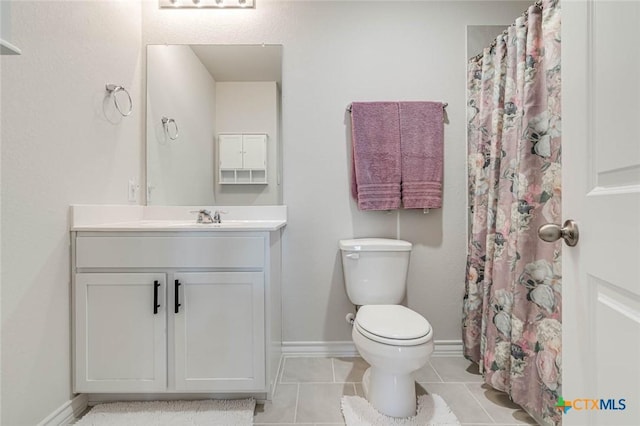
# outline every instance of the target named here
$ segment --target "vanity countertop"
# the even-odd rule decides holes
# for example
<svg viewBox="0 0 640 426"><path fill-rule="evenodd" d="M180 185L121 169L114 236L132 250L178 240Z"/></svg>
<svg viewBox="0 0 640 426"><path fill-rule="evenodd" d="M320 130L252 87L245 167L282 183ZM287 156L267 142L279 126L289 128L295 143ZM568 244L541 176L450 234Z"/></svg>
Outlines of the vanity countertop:
<svg viewBox="0 0 640 426"><path fill-rule="evenodd" d="M206 231L274 231L286 226L286 221L282 220L227 220L220 223L196 223L195 220L188 221L178 220L138 220L134 221L107 223L78 226L71 227L71 231L89 231L93 232L100 231L151 231L155 232L170 231L195 231L199 232Z"/></svg>
<svg viewBox="0 0 640 426"><path fill-rule="evenodd" d="M111 205L72 205L71 210L71 231L104 232L198 232L212 231L219 232L265 231L269 232L279 230L287 224L286 206L187 206L183 207L171 206L133 206ZM199 209L206 209L212 211L220 211L222 215L222 223L196 223L196 214Z"/></svg>

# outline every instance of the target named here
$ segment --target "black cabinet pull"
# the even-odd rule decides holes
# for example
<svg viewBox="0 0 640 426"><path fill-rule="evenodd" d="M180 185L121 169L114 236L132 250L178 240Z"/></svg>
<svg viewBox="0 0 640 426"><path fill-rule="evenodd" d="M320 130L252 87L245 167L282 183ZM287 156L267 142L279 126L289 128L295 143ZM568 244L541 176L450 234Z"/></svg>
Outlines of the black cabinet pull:
<svg viewBox="0 0 640 426"><path fill-rule="evenodd" d="M158 309L160 306L160 304L158 304L158 288L160 287L160 283L156 280L154 282L154 315L158 313Z"/></svg>
<svg viewBox="0 0 640 426"><path fill-rule="evenodd" d="M182 284L178 281L180 280L175 280L175 295L174 299L175 307L174 311L176 314L179 313L179 308L181 305L179 302L179 286Z"/></svg>

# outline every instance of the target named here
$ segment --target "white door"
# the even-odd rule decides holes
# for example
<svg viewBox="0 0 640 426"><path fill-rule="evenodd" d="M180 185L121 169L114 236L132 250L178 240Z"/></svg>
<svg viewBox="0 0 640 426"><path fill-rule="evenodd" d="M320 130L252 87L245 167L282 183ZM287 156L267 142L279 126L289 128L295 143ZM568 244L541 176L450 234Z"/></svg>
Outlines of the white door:
<svg viewBox="0 0 640 426"><path fill-rule="evenodd" d="M243 167L243 148L242 135L219 135L219 164L221 169L238 169Z"/></svg>
<svg viewBox="0 0 640 426"><path fill-rule="evenodd" d="M81 273L75 275L75 383L74 392L121 392L166 391L166 334L165 275L145 273Z"/></svg>
<svg viewBox="0 0 640 426"><path fill-rule="evenodd" d="M266 135L243 135L243 146L244 158L243 167L246 169L262 169L266 168Z"/></svg>
<svg viewBox="0 0 640 426"><path fill-rule="evenodd" d="M563 399L573 405L563 416L564 425L640 425L640 130L640 1L598 1L562 1L563 167L563 219L575 219L580 227L580 240L575 248L563 247Z"/></svg>
<svg viewBox="0 0 640 426"><path fill-rule="evenodd" d="M170 290L171 306L169 317L173 324L173 346L175 389L182 391L265 391L264 300L263 272L216 272L212 273L176 273Z"/></svg>

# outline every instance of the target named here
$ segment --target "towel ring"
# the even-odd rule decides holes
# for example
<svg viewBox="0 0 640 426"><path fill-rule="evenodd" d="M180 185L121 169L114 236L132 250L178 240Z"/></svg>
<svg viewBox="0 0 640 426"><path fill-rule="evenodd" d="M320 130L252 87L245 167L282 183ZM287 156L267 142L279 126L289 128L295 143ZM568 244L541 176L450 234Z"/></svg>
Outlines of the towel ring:
<svg viewBox="0 0 640 426"><path fill-rule="evenodd" d="M119 113L124 117L129 116L132 112L132 100L130 95L128 91L124 87L117 85L111 84L107 84L105 87L110 96L113 96L115 106ZM122 91L127 95L129 104L129 110L125 113L121 108L118 102L116 94Z"/></svg>
<svg viewBox="0 0 640 426"><path fill-rule="evenodd" d="M170 140L175 140L178 138L179 132L177 124L173 118L170 118L163 116L161 120L162 122L163 128L165 133ZM174 136L172 137L169 131L169 124L172 123L175 129Z"/></svg>

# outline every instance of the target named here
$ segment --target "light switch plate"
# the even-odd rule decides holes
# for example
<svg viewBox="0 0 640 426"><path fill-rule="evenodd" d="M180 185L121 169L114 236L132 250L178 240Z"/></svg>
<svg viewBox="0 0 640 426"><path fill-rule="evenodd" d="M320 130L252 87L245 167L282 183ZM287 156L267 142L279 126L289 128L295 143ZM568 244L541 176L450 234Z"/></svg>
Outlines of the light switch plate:
<svg viewBox="0 0 640 426"><path fill-rule="evenodd" d="M128 201L131 202L136 202L137 200L138 186L135 180L136 179L129 179L128 184Z"/></svg>

